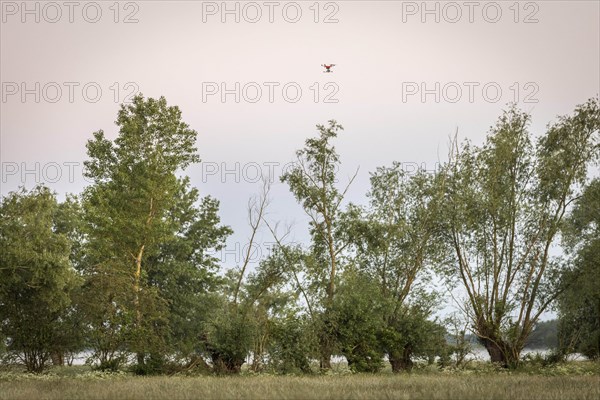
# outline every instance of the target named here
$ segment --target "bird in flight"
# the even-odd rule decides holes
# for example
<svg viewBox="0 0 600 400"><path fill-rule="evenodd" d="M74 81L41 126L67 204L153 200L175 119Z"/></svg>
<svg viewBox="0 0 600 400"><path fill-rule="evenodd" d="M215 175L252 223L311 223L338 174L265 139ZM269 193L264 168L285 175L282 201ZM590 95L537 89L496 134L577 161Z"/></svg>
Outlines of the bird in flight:
<svg viewBox="0 0 600 400"><path fill-rule="evenodd" d="M322 72L328 73L333 72L331 69L331 68L336 65L335 64L325 65L327 64L322 64L322 65L326 70Z"/></svg>

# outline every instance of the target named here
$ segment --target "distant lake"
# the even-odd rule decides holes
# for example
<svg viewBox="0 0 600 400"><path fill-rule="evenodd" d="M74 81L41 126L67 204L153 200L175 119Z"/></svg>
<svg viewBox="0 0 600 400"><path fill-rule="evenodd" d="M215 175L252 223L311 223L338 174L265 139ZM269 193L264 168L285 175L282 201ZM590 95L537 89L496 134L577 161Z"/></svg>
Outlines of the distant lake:
<svg viewBox="0 0 600 400"><path fill-rule="evenodd" d="M489 355L486 349L482 347L478 346L474 347L471 353L467 358L471 360L486 361L490 361ZM525 348L521 353L521 357L522 357L528 354L534 355L534 354L538 353L544 356L550 353L551 349L546 348L532 349ZM568 357L569 360L577 360L577 361L586 359L581 354L576 353L569 356Z"/></svg>

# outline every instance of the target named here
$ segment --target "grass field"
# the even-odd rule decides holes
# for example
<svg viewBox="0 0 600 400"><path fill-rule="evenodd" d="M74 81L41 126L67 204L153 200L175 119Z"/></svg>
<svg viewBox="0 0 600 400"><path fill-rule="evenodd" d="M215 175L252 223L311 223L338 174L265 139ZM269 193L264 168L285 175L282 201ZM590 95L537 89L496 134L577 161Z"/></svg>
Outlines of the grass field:
<svg viewBox="0 0 600 400"><path fill-rule="evenodd" d="M531 376L422 376L337 376L315 377L170 377L134 377L99 380L86 380L70 378L43 381L37 380L25 380L14 382L1 382L0 387L0 399L289 399L500 399L542 399L546 400L587 399L600 399L599 378L586 376L557 376L553 377Z"/></svg>
<svg viewBox="0 0 600 400"><path fill-rule="evenodd" d="M532 372L498 372L471 370L456 372L423 371L409 374L349 375L344 374L320 376L275 376L269 375L221 377L209 376L170 376L139 377L126 374L107 374L71 368L56 369L49 374L35 376L11 372L0 372L0 399L209 399L466 399L541 399L545 400L600 399L600 376L596 365L579 364L576 368L564 368Z"/></svg>

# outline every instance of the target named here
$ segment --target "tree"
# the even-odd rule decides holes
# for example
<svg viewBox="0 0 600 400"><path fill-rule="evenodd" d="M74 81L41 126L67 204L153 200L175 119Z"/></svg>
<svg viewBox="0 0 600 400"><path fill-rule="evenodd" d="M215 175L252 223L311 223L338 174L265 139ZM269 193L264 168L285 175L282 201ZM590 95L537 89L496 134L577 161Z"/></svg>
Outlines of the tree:
<svg viewBox="0 0 600 400"><path fill-rule="evenodd" d="M64 327L63 321L68 318L68 310L71 303L71 294L78 282L70 262L71 244L66 234L59 231L59 205L53 193L45 187L39 186L28 192L23 189L17 192L12 192L4 198L0 207L0 311L0 331L8 340L8 351L24 363L29 372L42 372L54 351L63 351L65 344L61 339L61 331Z"/></svg>
<svg viewBox="0 0 600 400"><path fill-rule="evenodd" d="M562 117L555 123L548 126L546 134L540 137L534 147L528 129L530 116L512 107L503 114L491 131L482 147L455 144L450 161L442 171L446 196L440 220L452 253L446 274L450 280L459 283L467 297L465 308L471 320L473 329L488 352L492 361L509 367L518 364L520 353L540 316L558 296L557 278L560 265L551 255L550 250L555 241L567 209L577 196L577 187L584 182L588 166L598 159L599 108L597 98L575 108L574 115Z"/></svg>
<svg viewBox="0 0 600 400"><path fill-rule="evenodd" d="M333 319L335 323L334 332L341 352L346 358L350 369L356 372L377 372L383 368L383 359L385 347L381 340L385 329L385 321L383 317L388 306L377 285L371 276L351 268L347 268L342 275L332 311Z"/></svg>
<svg viewBox="0 0 600 400"><path fill-rule="evenodd" d="M299 355L298 348L305 348L305 344L296 343L296 346L291 346L287 335L299 335L299 322L294 312L297 294L287 288L289 269L282 251L278 248L274 248L273 253L261 261L255 271L247 276L242 285L238 286L240 271L230 270L226 276L225 296L221 296L219 305L213 316L207 323L206 347L213 364L213 370L220 374L239 373L249 353L253 352L252 370L259 371L266 363L264 358L268 358L274 369L280 372L287 372L296 368L307 370L308 364L305 353ZM281 331L286 327L293 329L288 334ZM276 330L275 343L273 339L272 330ZM274 354L265 354L270 349L274 350ZM237 303L232 301L237 292Z"/></svg>
<svg viewBox="0 0 600 400"><path fill-rule="evenodd" d="M310 219L309 223L312 240L312 249L315 263L310 275L319 298L317 302L321 308L320 319L322 326L320 340L321 351L320 364L322 369L330 369L330 361L334 346L334 323L330 312L334 301L336 280L341 268L340 261L341 253L347 245L340 240L341 235L339 221L342 201L355 175L341 192L336 186L338 169L340 165L339 156L331 142L343 128L332 119L327 126L317 125L319 136L307 139L304 148L296 151L297 161L296 165L281 176L281 181L287 183L291 191Z"/></svg>
<svg viewBox="0 0 600 400"><path fill-rule="evenodd" d="M252 313L256 311L255 304L268 289L271 283L268 279L258 285L259 289L251 295L248 291L250 287L247 281L247 270L252 254L256 238L269 202L268 196L270 188L268 180L264 179L261 194L248 200L248 221L251 231L248 246L240 267L229 270L226 274L217 309L206 322L205 348L212 361L214 373L239 373L246 359L256 335L257 321L252 319ZM261 355L255 353L255 358Z"/></svg>
<svg viewBox="0 0 600 400"><path fill-rule="evenodd" d="M61 317L58 338L51 355L53 365L72 365L76 355L85 349L85 341L88 331L84 323L81 307L81 300L85 294L82 290L82 280L78 270L83 256L82 251L84 240L82 229L82 211L78 196L67 194L65 201L59 204L55 220L55 232L66 236L70 244L70 250L69 262L74 273L77 277L77 284L70 292L70 304Z"/></svg>
<svg viewBox="0 0 600 400"><path fill-rule="evenodd" d="M562 284L565 290L558 299L559 323L559 336L562 340L561 344L563 353L578 352L591 359L600 359L600 223L600 213L598 205L600 198L600 179L594 178L585 189L581 197L576 200L574 208L569 216L563 229L564 243L570 254L570 267L564 270L561 277Z"/></svg>
<svg viewBox="0 0 600 400"><path fill-rule="evenodd" d="M251 348L254 336L255 324L247 310L232 309L230 303L227 298L219 297L220 300L211 317L206 324L205 347L212 363L213 371L218 374L236 374L240 372L242 365L246 362L246 358ZM232 276L231 283L235 282L235 277Z"/></svg>
<svg viewBox="0 0 600 400"><path fill-rule="evenodd" d="M281 307L280 311L275 317L270 319L269 339L266 345L268 350L268 364L274 372L283 373L311 373L310 361L316 352L317 346L317 339L309 316L300 312L291 305L287 307Z"/></svg>
<svg viewBox="0 0 600 400"><path fill-rule="evenodd" d="M174 196L177 200L168 215L174 234L166 241L160 244L158 253L147 258L148 284L158 289L160 296L167 301L168 334L166 338L166 347L171 358L178 359L189 365L199 360L204 353L203 328L212 314L217 303L216 294L222 286L222 280L217 274L219 267L217 258L209 254L209 250L218 251L223 247L227 236L232 232L230 228L220 224L218 201L208 196L200 199L197 189L189 187L189 179L183 178L180 194ZM156 355L154 361L161 358ZM167 360L162 359L161 364Z"/></svg>
<svg viewBox="0 0 600 400"><path fill-rule="evenodd" d="M253 357L252 370L257 371L268 368L278 373L303 372L310 372L309 358L313 353L314 341L311 333L309 320L299 305L300 292L292 285L294 272L298 266L288 261L302 257L300 250L289 247L283 248L275 246L267 257L261 261L255 271L249 275L245 285L244 300L249 316L254 322L254 336L252 351Z"/></svg>
<svg viewBox="0 0 600 400"><path fill-rule="evenodd" d="M286 373L301 371L306 373L311 372L310 359L320 358L321 354L320 343L322 338L320 330L322 326L313 303L315 297L310 294L315 292L310 288L310 279L305 279L310 273L314 264L312 254L306 251L298 244L284 244L284 240L291 232L289 226L285 235L279 236L277 232L277 225L273 225L263 218L276 244L271 255L259 265L259 269L253 280L259 282L267 277L276 278L272 286L272 294L267 295L267 301L262 311L271 317L265 318L269 335L265 346L268 350L269 365L275 372Z"/></svg>
<svg viewBox="0 0 600 400"><path fill-rule="evenodd" d="M198 190L191 189L187 178L179 178L177 174L191 164L200 161L195 148L196 132L181 120L181 112L177 106L168 106L165 99L145 99L139 94L130 104L121 106L116 123L119 127L119 135L113 142L105 137L103 131L97 131L87 145L89 160L85 162L86 176L94 182L83 194L86 230L85 262L83 267L87 290L97 296L88 299L87 314L94 331L99 334L99 350L106 354L116 354L124 350L137 353L137 363L142 373L148 356L153 357L153 363L168 351L190 349L195 345L183 344L193 325L199 326L194 310L202 300L202 295L214 284L216 261L206 254L211 247L220 247L230 230L218 225L218 202L206 197L198 207Z"/></svg>
<svg viewBox="0 0 600 400"><path fill-rule="evenodd" d="M410 358L419 347L417 331L412 332L410 327L419 328L419 334L423 332L421 328L430 312L433 298L424 287L433 271L428 266L439 260L440 248L437 239L437 208L441 195L436 180L440 178L429 175L422 171L412 175L405 173L398 162L389 167L381 167L371 174L371 189L368 195L370 201L367 209L352 205L343 216L344 233L351 244L348 256L363 275L377 286L383 307L379 308L378 316L384 325L381 335L382 345L395 373L412 366Z"/></svg>

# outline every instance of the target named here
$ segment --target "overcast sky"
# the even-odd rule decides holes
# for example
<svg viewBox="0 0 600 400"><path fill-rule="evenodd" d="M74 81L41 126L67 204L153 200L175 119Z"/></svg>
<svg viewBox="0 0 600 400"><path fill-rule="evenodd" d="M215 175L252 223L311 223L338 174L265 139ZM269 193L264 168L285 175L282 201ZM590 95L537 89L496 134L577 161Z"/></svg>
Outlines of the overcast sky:
<svg viewBox="0 0 600 400"><path fill-rule="evenodd" d="M532 130L540 134L548 122L600 92L600 10L599 1L467 2L335 1L336 2L205 2L195 1L71 2L1 2L1 128L2 195L22 185L28 188L43 182L61 195L80 192L87 184L81 175L86 141L101 128L113 139L118 131L114 123L119 104L138 91L149 97L165 96L168 102L181 108L184 120L198 132L198 150L203 162L186 170L201 193L220 199L222 221L236 230L223 257L227 266L236 265L235 248L243 249L247 238L246 205L248 198L259 191L257 169L278 176L307 137L315 134L315 125L334 118L346 128L335 144L342 158L341 184L360 166L360 174L348 194L349 201L364 202L370 170L400 160L409 169L417 165L434 170L436 161L445 157L449 137L457 128L460 137L480 142L508 102L515 101L533 116ZM269 219L295 224L293 239L306 239L305 218L286 186L275 180ZM260 251L266 256L271 238L263 231ZM335 64L327 74L321 64Z"/></svg>

